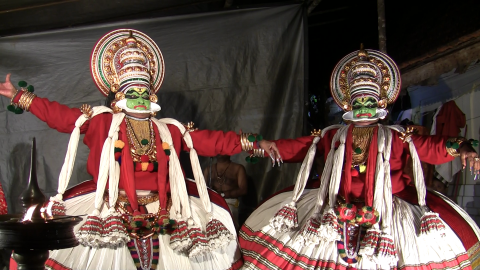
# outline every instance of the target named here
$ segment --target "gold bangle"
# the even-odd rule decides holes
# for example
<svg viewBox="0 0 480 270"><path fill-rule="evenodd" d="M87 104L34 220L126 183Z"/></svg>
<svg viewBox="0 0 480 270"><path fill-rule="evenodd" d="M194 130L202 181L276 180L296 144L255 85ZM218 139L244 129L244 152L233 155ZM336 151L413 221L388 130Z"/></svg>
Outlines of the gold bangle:
<svg viewBox="0 0 480 270"><path fill-rule="evenodd" d="M30 92L28 92L30 97L31 98L29 98L27 103L28 103L25 110L28 111L29 111L31 105L33 101L36 96L34 93Z"/></svg>
<svg viewBox="0 0 480 270"><path fill-rule="evenodd" d="M23 91L22 95L17 106L26 111L29 111L31 104L36 95L32 93L27 91Z"/></svg>
<svg viewBox="0 0 480 270"><path fill-rule="evenodd" d="M253 149L253 151L252 156L255 157L263 157L261 158L265 157L264 153L264 149Z"/></svg>
<svg viewBox="0 0 480 270"><path fill-rule="evenodd" d="M446 146L447 153L454 157L456 157L460 156L460 153L458 151L462 144L468 140L463 137L458 137L454 138L451 138L447 139Z"/></svg>
<svg viewBox="0 0 480 270"><path fill-rule="evenodd" d="M16 105L14 102L14 100L17 95L19 91L20 90L15 89L15 92L12 97L11 100L10 104L12 105Z"/></svg>
<svg viewBox="0 0 480 270"><path fill-rule="evenodd" d="M457 151L456 149L446 147L446 149L448 153L449 154L454 157L459 157L460 155Z"/></svg>
<svg viewBox="0 0 480 270"><path fill-rule="evenodd" d="M248 139L249 136L253 134L251 133L242 133L240 137L240 140L243 152L244 151L252 151L254 149L253 142L250 142Z"/></svg>

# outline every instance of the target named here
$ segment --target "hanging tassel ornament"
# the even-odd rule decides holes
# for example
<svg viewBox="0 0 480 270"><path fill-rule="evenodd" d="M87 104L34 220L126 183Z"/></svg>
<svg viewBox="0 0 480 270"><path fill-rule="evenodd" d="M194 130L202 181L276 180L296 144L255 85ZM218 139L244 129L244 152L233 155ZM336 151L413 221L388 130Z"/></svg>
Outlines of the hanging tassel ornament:
<svg viewBox="0 0 480 270"><path fill-rule="evenodd" d="M171 153L170 146L168 143L164 142L162 143L162 147L164 151L167 156L170 156Z"/></svg>
<svg viewBox="0 0 480 270"><path fill-rule="evenodd" d="M300 242L303 246L307 246L316 245L321 241L319 231L321 224L317 217L311 217L307 222L302 229L300 233L297 237L295 241Z"/></svg>
<svg viewBox="0 0 480 270"><path fill-rule="evenodd" d="M188 235L191 240L191 245L188 249L188 255L190 258L195 257L201 255L207 251L209 250L209 244L207 238L203 232L201 230L194 222L192 218L188 218Z"/></svg>
<svg viewBox="0 0 480 270"><path fill-rule="evenodd" d="M358 254L364 257L370 258L372 261L372 256L375 254L381 235L378 224L377 224L368 229L366 233L361 242L360 247Z"/></svg>
<svg viewBox="0 0 480 270"><path fill-rule="evenodd" d="M436 238L445 236L445 226L441 219L439 218L439 214L431 211L428 211L422 216L421 221L420 236L424 236Z"/></svg>
<svg viewBox="0 0 480 270"><path fill-rule="evenodd" d="M185 220L181 220L177 217L176 223L177 225L175 229L173 231L170 238L170 247L175 251L179 253L182 253L188 250L189 247L191 246L192 242L188 234L188 228L187 223Z"/></svg>
<svg viewBox="0 0 480 270"><path fill-rule="evenodd" d="M57 200L51 199L46 207L48 215L53 216L62 216L66 215L66 207L64 202L62 201L64 200Z"/></svg>
<svg viewBox="0 0 480 270"><path fill-rule="evenodd" d="M131 240L124 225L122 219L120 215L114 211L109 213L109 216L104 219L104 226L102 234L102 238L106 244L110 247L117 247L126 244Z"/></svg>
<svg viewBox="0 0 480 270"><path fill-rule="evenodd" d="M394 243L393 238L391 235L384 233L383 232L378 243L377 252L374 258L377 264L384 265L393 266L397 265L398 257L396 249Z"/></svg>
<svg viewBox="0 0 480 270"><path fill-rule="evenodd" d="M270 224L276 231L281 232L287 232L294 228L298 228L298 224L297 209L295 204L293 201L288 204L284 205L270 220Z"/></svg>
<svg viewBox="0 0 480 270"><path fill-rule="evenodd" d="M122 149L124 148L125 144L123 141L119 140L116 140L114 144L114 152L115 160L120 163L122 161L120 161Z"/></svg>
<svg viewBox="0 0 480 270"><path fill-rule="evenodd" d="M76 238L78 239L79 243L85 246L96 247L102 247L104 243L101 239L103 232L103 219L98 216L93 215L89 215L86 221L80 228L76 234Z"/></svg>
<svg viewBox="0 0 480 270"><path fill-rule="evenodd" d="M207 224L206 229L206 235L208 242L208 244L211 250L215 250L219 248L227 245L230 241L235 239L231 232L227 229L223 223L217 219L213 218L210 213L210 220Z"/></svg>
<svg viewBox="0 0 480 270"><path fill-rule="evenodd" d="M322 224L319 229L320 237L326 241L337 241L341 239L341 232L340 227L338 223L337 217L333 209L331 207L329 210L325 212L322 218Z"/></svg>

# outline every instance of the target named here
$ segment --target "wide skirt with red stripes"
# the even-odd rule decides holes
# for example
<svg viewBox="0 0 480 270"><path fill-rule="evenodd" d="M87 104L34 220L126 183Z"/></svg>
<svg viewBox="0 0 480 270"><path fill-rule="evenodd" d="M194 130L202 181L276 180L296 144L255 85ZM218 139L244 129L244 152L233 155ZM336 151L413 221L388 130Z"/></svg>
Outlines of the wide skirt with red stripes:
<svg viewBox="0 0 480 270"><path fill-rule="evenodd" d="M212 270L223 269L239 269L243 263L237 240L232 240L225 246L196 257L189 257L185 254L174 252L169 245L170 235L157 235L142 247L136 245L143 244L132 241L127 245L113 248L107 247L95 248L81 245L71 248L51 251L46 264L46 269L83 269L100 269L104 270L125 269L187 269L208 269ZM66 192L64 197L66 206L66 215L86 215L93 211L95 195L95 183L88 181ZM235 228L227 205L221 196L210 190L209 194L212 204L214 217L223 223L236 238ZM187 187L191 208L195 222L205 228L207 215L203 208L194 182L187 180ZM142 260L141 253L137 251L144 247L150 255L155 256L155 264L148 262L140 267L137 261ZM149 213L156 213L158 209L158 201L145 205ZM76 226L76 232L85 221L84 217L84 221ZM136 252L131 251L134 245Z"/></svg>
<svg viewBox="0 0 480 270"><path fill-rule="evenodd" d="M439 194L429 194L430 200L435 200L435 207L429 208L441 208L440 215L446 225L445 236L438 238L418 237L422 212L418 206L398 196L394 196L393 203L393 209L392 234L398 257L397 265L379 265L373 260L367 258L355 257L355 247L358 252L358 244L352 244L346 248L341 241L320 241L320 243L306 246L297 240L297 236L312 212L316 201L317 189L306 189L297 204L298 224L297 228L285 233L277 232L269 225L269 221L282 206L292 198L292 191L283 192L273 197L261 205L247 220L241 229L239 239L243 255L245 269L351 269L406 269L410 270L439 269L476 269L479 265L480 231L474 221L457 205ZM353 253L346 259L345 251L348 247ZM361 241L361 234L357 232ZM352 263L352 256L356 262Z"/></svg>

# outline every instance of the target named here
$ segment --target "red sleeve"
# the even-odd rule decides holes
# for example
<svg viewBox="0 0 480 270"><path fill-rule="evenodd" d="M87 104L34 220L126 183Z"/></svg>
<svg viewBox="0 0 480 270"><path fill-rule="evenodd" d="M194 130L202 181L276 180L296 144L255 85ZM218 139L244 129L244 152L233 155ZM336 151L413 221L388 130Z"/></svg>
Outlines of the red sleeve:
<svg viewBox="0 0 480 270"><path fill-rule="evenodd" d="M455 158L449 154L446 149L446 142L448 138L443 136L419 135L413 135L412 139L416 148L416 150L421 161L426 162L432 164L441 164L451 161Z"/></svg>
<svg viewBox="0 0 480 270"><path fill-rule="evenodd" d="M297 163L303 161L307 153L309 148L312 144L314 136L306 136L293 139L281 139L273 141L276 145L284 162L293 163ZM319 141L317 145L319 148L322 144Z"/></svg>
<svg viewBox="0 0 480 270"><path fill-rule="evenodd" d="M35 97L32 102L30 108L30 112L42 121L46 122L48 126L60 132L67 133L71 133L75 127L75 123L82 113L79 108L71 108L65 105L63 105L57 102L52 102L45 98ZM89 122L88 120L81 128L81 132L85 133L88 128ZM20 99L21 95L19 95L15 99L15 103Z"/></svg>
<svg viewBox="0 0 480 270"><path fill-rule="evenodd" d="M218 155L234 155L240 153L242 150L240 140L240 136L233 131L225 132L221 131L203 130L197 130L190 133L192 139L194 148L200 156L212 157ZM182 139L183 149L185 151L189 151L189 150Z"/></svg>

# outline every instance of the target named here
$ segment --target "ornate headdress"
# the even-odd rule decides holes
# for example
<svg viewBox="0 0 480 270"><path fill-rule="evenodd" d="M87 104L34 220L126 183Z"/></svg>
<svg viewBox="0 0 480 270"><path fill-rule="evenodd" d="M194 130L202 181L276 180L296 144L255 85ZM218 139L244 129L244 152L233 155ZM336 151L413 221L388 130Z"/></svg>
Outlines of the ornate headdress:
<svg viewBox="0 0 480 270"><path fill-rule="evenodd" d="M104 96L108 96L110 91L115 94L115 99L112 103L113 110L118 112L122 109L133 112L137 110L127 109L126 104L125 95L126 91L134 87L139 87L148 89L150 95L151 107L150 112L155 112L160 110L160 106L156 104L157 100L156 93L162 84L164 76L164 61L160 50L154 41L145 34L136 30L130 29L117 29L106 34L99 40L92 51L91 60L91 72L95 83Z"/></svg>
<svg viewBox="0 0 480 270"><path fill-rule="evenodd" d="M398 68L394 61L384 53L374 50L364 50L362 45L360 50L351 53L341 59L332 72L330 83L330 91L335 101L347 114L343 115L345 120L352 120L348 114L352 109L352 104L355 99L359 97L372 97L378 102L379 108L377 112L382 119L388 113L385 109L388 104L392 104L397 98L400 91L401 80Z"/></svg>

